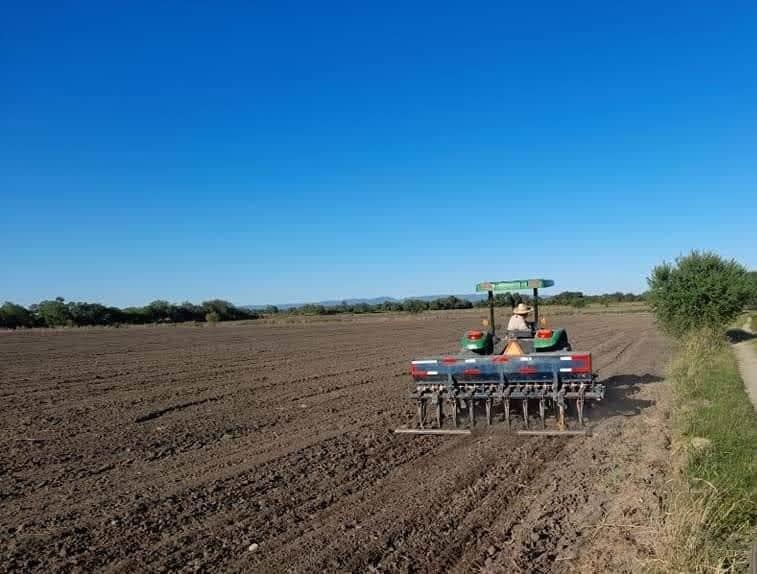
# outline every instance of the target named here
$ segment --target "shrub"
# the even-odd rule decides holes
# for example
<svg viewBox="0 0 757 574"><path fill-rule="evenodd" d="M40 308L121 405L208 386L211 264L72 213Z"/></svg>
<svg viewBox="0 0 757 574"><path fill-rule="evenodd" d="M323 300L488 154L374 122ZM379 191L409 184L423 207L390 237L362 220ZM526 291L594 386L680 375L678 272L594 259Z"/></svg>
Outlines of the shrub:
<svg viewBox="0 0 757 574"><path fill-rule="evenodd" d="M748 277L750 285L750 291L751 291L747 305L754 309L757 309L757 271L751 271L748 273Z"/></svg>
<svg viewBox="0 0 757 574"><path fill-rule="evenodd" d="M744 307L751 293L751 289L745 268L733 260L725 260L713 253L692 251L688 256L678 258L674 264L664 262L653 269L648 281L649 286L648 301L663 329L672 334L680 336L692 330L704 328L721 329L734 320Z"/></svg>
<svg viewBox="0 0 757 574"><path fill-rule="evenodd" d="M586 307L587 303L586 299L582 297L574 299L570 303L572 307L577 308L582 308Z"/></svg>
<svg viewBox="0 0 757 574"><path fill-rule="evenodd" d="M21 306L10 302L5 302L0 308L0 327L4 327L12 329L16 329L18 327L31 327L33 323L32 318L28 310Z"/></svg>
<svg viewBox="0 0 757 574"><path fill-rule="evenodd" d="M30 310L40 324L47 327L64 326L68 324L71 319L69 310L62 297L58 297L54 300L49 300L43 301L36 305L31 306Z"/></svg>
<svg viewBox="0 0 757 574"><path fill-rule="evenodd" d="M214 311L213 311L206 313L205 318L206 322L213 324L217 323L220 319L220 317L218 313Z"/></svg>
<svg viewBox="0 0 757 574"><path fill-rule="evenodd" d="M403 302L403 306L404 310L413 313L419 313L429 308L429 304L425 301L417 299L408 299Z"/></svg>

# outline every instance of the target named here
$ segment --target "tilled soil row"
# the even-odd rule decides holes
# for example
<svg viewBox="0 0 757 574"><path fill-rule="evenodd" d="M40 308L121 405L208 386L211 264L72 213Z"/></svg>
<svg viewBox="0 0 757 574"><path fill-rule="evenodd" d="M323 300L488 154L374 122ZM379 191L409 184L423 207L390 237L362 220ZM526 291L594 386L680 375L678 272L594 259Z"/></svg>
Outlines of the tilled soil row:
<svg viewBox="0 0 757 574"><path fill-rule="evenodd" d="M453 352L460 332L476 323L476 313L404 317L358 318L350 322L291 325L220 325L215 328L169 327L12 333L0 337L0 404L4 412L0 456L0 571L251 571L266 572L381 571L400 572L479 571L514 572L631 571L649 550L648 527L659 507L659 488L667 471L666 390L660 382L669 349L646 313L565 317L558 322L568 328L575 349L593 351L595 367L608 385L607 401L589 412L595 435L585 438L525 438L506 433L501 426L464 438L394 436L390 430L414 419L407 368L410 357ZM625 551L607 548L607 544L621 544ZM619 513L621 525L607 523Z"/></svg>

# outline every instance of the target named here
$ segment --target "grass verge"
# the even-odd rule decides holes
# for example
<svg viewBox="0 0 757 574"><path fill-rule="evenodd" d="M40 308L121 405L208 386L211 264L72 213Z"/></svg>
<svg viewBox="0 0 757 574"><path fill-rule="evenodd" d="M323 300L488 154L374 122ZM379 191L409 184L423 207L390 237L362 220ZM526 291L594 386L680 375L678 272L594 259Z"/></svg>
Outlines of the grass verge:
<svg viewBox="0 0 757 574"><path fill-rule="evenodd" d="M671 376L676 404L674 422L681 474L672 487L673 492L668 498L666 515L660 530L654 570L670 572L743 572L748 566L751 544L757 536L757 417L740 378L735 358L730 348L720 337L705 333L698 333L687 338L682 344L671 366Z"/></svg>

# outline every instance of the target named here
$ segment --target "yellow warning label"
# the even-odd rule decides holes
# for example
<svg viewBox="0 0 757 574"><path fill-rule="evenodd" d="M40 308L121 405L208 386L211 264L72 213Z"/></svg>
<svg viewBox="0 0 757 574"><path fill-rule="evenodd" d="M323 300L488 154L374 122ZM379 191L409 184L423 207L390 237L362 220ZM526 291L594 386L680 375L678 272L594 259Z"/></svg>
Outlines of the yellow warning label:
<svg viewBox="0 0 757 574"><path fill-rule="evenodd" d="M524 355L523 351L521 347L517 341L510 341L506 347L503 354L508 355Z"/></svg>

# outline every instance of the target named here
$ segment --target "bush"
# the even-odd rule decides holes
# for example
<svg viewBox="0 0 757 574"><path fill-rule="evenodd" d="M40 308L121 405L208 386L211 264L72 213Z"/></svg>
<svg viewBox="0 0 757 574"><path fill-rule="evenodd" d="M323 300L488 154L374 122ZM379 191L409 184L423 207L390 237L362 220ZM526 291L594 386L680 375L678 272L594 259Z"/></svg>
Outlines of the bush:
<svg viewBox="0 0 757 574"><path fill-rule="evenodd" d="M34 324L30 312L22 306L9 302L5 302L0 308L0 327L15 329L18 327L30 327Z"/></svg>
<svg viewBox="0 0 757 574"><path fill-rule="evenodd" d="M733 321L742 310L751 294L751 288L745 268L733 260L725 260L713 253L693 251L687 256L678 258L675 265L665 262L654 268L648 280L649 288L648 301L663 329L672 334L680 336L692 330L704 328L720 330Z"/></svg>
<svg viewBox="0 0 757 574"><path fill-rule="evenodd" d="M35 318L36 322L43 326L51 327L62 326L66 326L72 320L69 310L62 297L58 297L54 300L49 300L43 301L36 305L30 306L30 311Z"/></svg>
<svg viewBox="0 0 757 574"><path fill-rule="evenodd" d="M403 302L403 306L404 310L413 313L419 313L429 308L429 304L425 301L417 299L408 299Z"/></svg>
<svg viewBox="0 0 757 574"><path fill-rule="evenodd" d="M748 273L748 277L750 285L750 291L751 291L747 305L754 309L757 309L757 271L751 271Z"/></svg>
<svg viewBox="0 0 757 574"><path fill-rule="evenodd" d="M574 299L570 302L571 306L575 308L582 308L586 307L587 303L586 299L582 297Z"/></svg>
<svg viewBox="0 0 757 574"><path fill-rule="evenodd" d="M214 311L213 311L206 313L205 318L206 322L213 324L217 323L220 319L220 317L218 313Z"/></svg>

